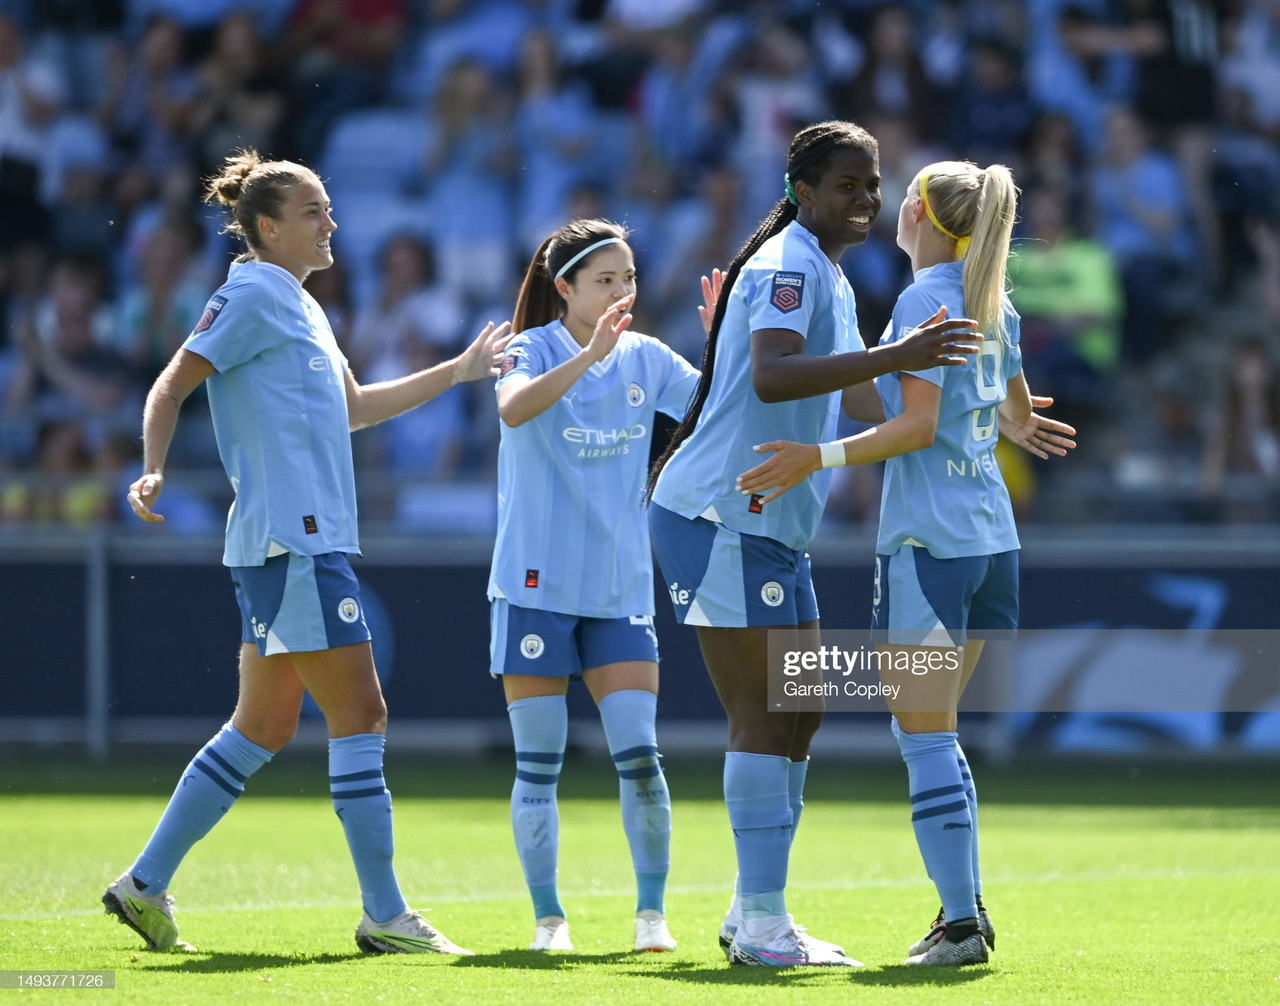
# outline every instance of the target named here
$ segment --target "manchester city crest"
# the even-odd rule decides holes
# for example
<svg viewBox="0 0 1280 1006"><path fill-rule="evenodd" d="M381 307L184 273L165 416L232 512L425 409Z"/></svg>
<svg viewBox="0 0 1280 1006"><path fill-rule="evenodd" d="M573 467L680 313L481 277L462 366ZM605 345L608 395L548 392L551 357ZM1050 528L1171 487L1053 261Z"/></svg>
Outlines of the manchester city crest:
<svg viewBox="0 0 1280 1006"><path fill-rule="evenodd" d="M539 635L530 633L524 636L521 641L520 646L521 652L526 658L535 659L541 656L544 651L545 647L544 641Z"/></svg>
<svg viewBox="0 0 1280 1006"><path fill-rule="evenodd" d="M783 602L784 596L784 591L781 585L775 581L769 581L762 586L761 591L761 596L764 603L771 607L777 607Z"/></svg>

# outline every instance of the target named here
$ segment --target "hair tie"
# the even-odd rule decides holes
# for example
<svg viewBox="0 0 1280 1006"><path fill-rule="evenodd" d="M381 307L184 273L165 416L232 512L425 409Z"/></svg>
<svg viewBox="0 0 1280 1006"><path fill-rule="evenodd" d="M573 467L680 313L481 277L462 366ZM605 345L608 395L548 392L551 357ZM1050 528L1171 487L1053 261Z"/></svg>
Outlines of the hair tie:
<svg viewBox="0 0 1280 1006"><path fill-rule="evenodd" d="M942 225L930 204L927 191L929 172L922 172L919 181L921 199L927 215L931 222L941 233L955 241L958 256L961 260L966 256L972 237L968 235L962 237L956 235Z"/></svg>
<svg viewBox="0 0 1280 1006"><path fill-rule="evenodd" d="M787 201L793 205L798 205L798 201L795 189L788 173L784 173L784 190Z"/></svg>
<svg viewBox="0 0 1280 1006"><path fill-rule="evenodd" d="M610 237L594 243L581 250L562 265L553 277L553 281L562 277L574 264L593 251L603 246L616 243L621 244L627 243L622 238Z"/></svg>

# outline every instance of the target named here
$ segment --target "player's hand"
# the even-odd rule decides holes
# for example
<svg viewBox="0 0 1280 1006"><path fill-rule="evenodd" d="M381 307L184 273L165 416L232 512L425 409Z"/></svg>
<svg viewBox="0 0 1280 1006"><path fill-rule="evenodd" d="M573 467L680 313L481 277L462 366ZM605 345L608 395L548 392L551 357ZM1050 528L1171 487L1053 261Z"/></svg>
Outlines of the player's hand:
<svg viewBox="0 0 1280 1006"><path fill-rule="evenodd" d="M961 318L947 319L947 309L944 305L928 320L912 329L906 336L893 346L898 357L895 369L903 371L925 370L941 365L952 366L965 364L969 356L979 353L983 335L976 331L977 323L970 319Z"/></svg>
<svg viewBox="0 0 1280 1006"><path fill-rule="evenodd" d="M163 475L156 473L143 475L132 484L127 495L127 500L136 515L145 522L159 523L165 520L164 516L154 512L153 508L161 493L163 486Z"/></svg>
<svg viewBox="0 0 1280 1006"><path fill-rule="evenodd" d="M699 306L698 310L704 332L709 337L715 311L722 289L724 277L724 272L717 268L712 270L711 277L701 276L701 282L704 304Z"/></svg>
<svg viewBox="0 0 1280 1006"><path fill-rule="evenodd" d="M469 382L497 375L507 345L514 335L508 333L510 322L504 322L496 327L490 321L477 337L454 362L453 383Z"/></svg>
<svg viewBox="0 0 1280 1006"><path fill-rule="evenodd" d="M622 332L631 324L633 317L628 310L634 302L635 293L620 298L599 317L591 338L583 352L588 354L593 363L597 363L606 358L616 345Z"/></svg>
<svg viewBox="0 0 1280 1006"><path fill-rule="evenodd" d="M1068 450L1077 447L1073 438L1077 431L1067 424L1041 416L1032 411L1024 422L1019 424L1001 414L998 418L1000 435L1006 439L1039 458L1046 459L1052 454L1064 457ZM1048 408L1054 402L1051 397L1030 396L1033 408Z"/></svg>
<svg viewBox="0 0 1280 1006"><path fill-rule="evenodd" d="M738 476L735 487L744 495L768 493L761 499L762 504L767 504L798 484L822 467L819 445L784 441L775 441L753 447L757 453L773 452L771 457L761 464Z"/></svg>

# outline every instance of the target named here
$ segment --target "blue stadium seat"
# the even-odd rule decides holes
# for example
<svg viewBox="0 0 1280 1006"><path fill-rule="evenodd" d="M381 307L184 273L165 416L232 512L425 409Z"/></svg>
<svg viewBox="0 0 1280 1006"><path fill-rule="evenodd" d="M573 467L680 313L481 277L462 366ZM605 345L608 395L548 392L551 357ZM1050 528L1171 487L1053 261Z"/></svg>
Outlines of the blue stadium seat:
<svg viewBox="0 0 1280 1006"><path fill-rule="evenodd" d="M65 115L58 118L50 127L45 140L41 200L50 206L60 200L63 178L66 171L77 166L90 166L104 174L110 163L110 148L108 139L94 120L89 116Z"/></svg>
<svg viewBox="0 0 1280 1006"><path fill-rule="evenodd" d="M320 174L327 186L346 192L375 192L408 193L421 181L429 131L425 117L418 111L378 109L349 113L338 120L329 133L321 159Z"/></svg>

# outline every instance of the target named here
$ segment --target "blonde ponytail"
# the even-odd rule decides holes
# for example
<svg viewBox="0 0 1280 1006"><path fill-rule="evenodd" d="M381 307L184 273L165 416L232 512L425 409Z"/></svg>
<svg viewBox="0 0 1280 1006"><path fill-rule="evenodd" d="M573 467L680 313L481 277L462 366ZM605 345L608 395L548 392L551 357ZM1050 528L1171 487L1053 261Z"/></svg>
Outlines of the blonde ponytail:
<svg viewBox="0 0 1280 1006"><path fill-rule="evenodd" d="M929 208L936 217L935 226L945 234L965 240L963 280L966 313L977 321L981 332L1007 341L1006 306L1007 262L1015 217L1018 191L1008 167L997 164L981 170L971 162L950 162L932 164L921 171L921 177L927 177Z"/></svg>
<svg viewBox="0 0 1280 1006"><path fill-rule="evenodd" d="M1012 230L1016 214L1017 190L1010 171L1005 165L993 165L984 170L977 203L977 211L963 273L963 282L966 310L978 322L980 332L997 335L1005 343L1008 339L1006 316L1007 292L1007 266Z"/></svg>

